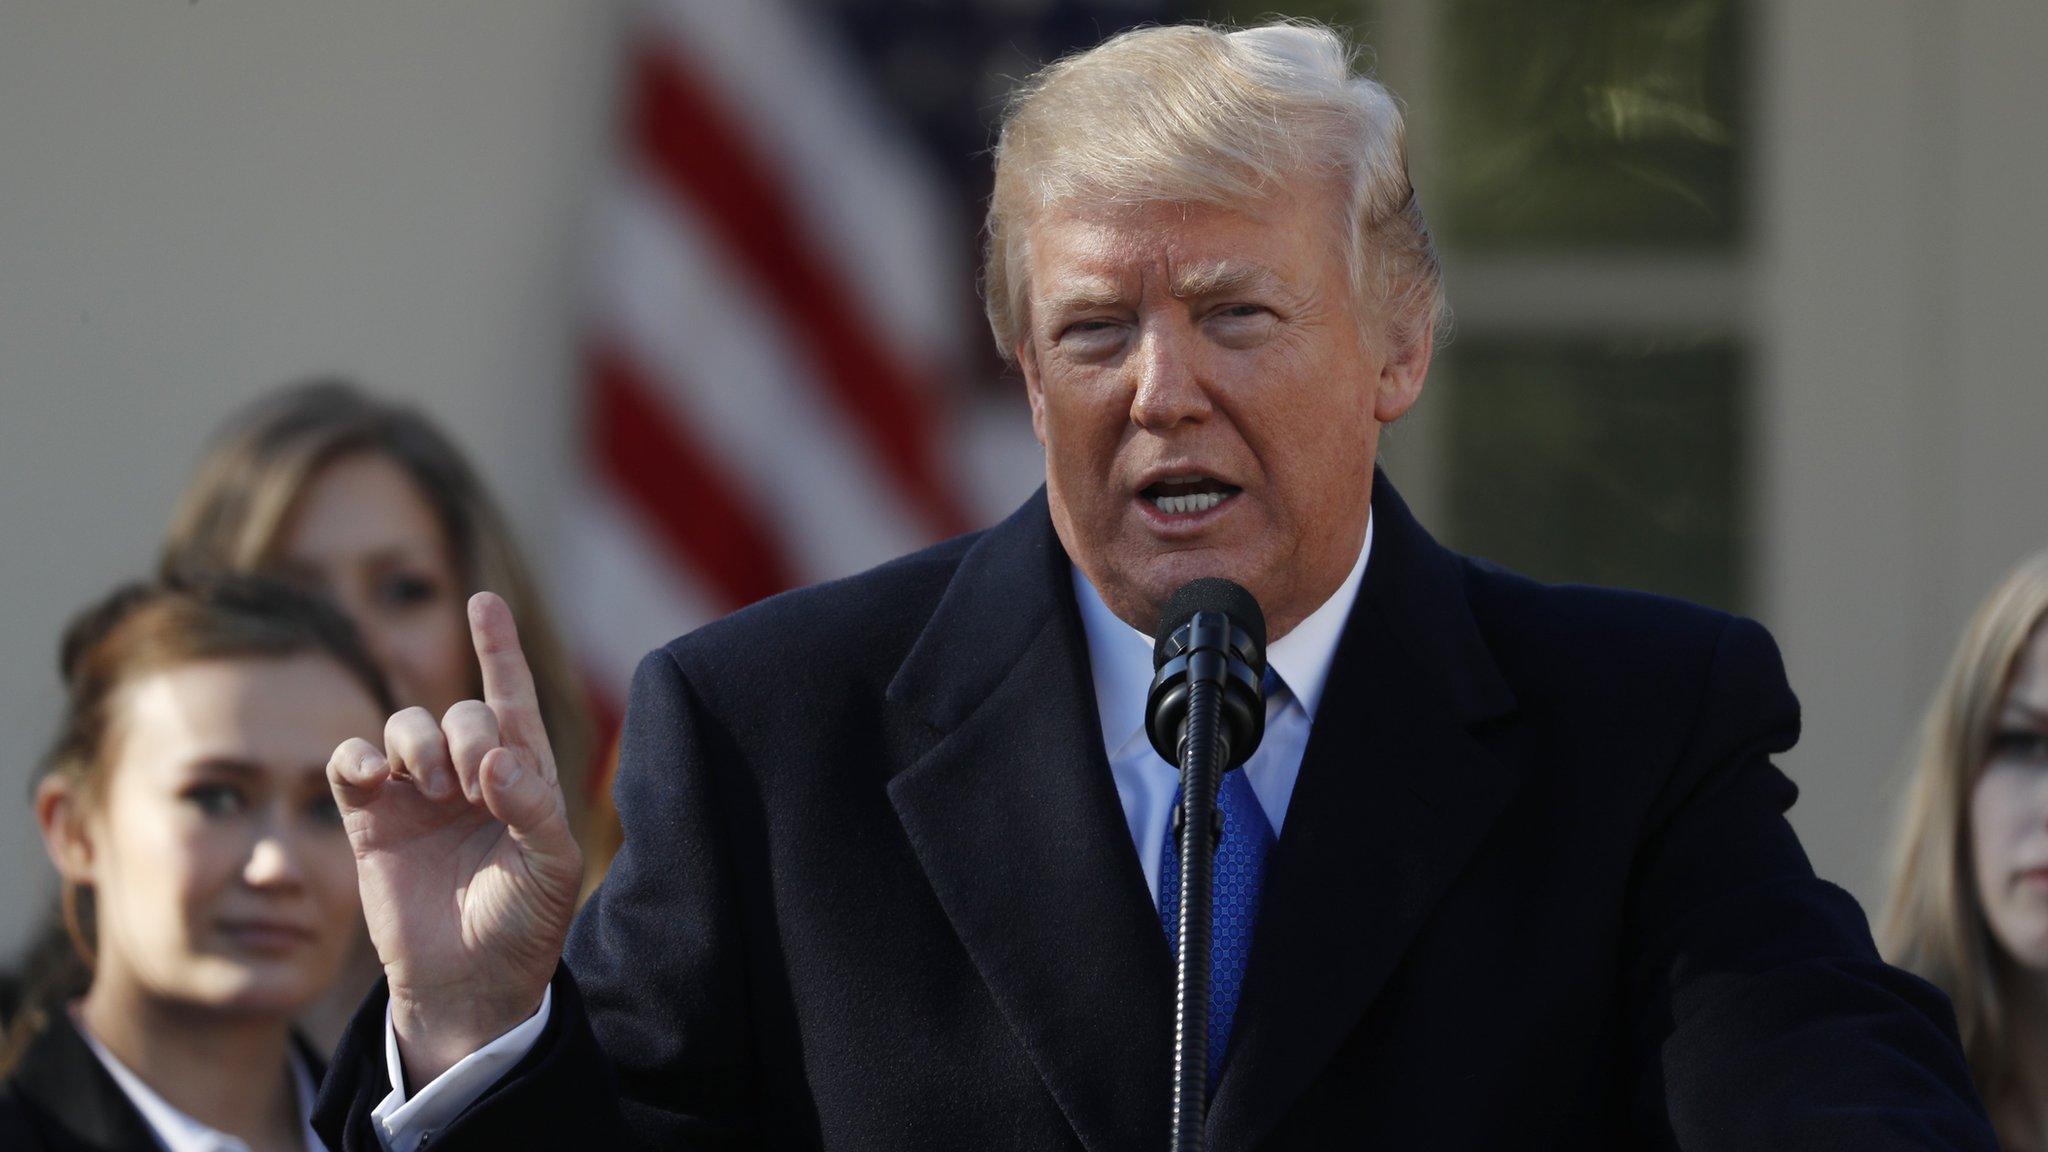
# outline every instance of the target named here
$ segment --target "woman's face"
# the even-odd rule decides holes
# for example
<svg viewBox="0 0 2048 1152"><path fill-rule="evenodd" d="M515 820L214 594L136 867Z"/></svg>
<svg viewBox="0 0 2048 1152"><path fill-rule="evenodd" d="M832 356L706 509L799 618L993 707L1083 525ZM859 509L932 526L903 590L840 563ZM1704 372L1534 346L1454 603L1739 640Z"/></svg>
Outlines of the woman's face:
<svg viewBox="0 0 2048 1152"><path fill-rule="evenodd" d="M318 472L299 500L285 528L277 563L278 575L327 595L351 617L382 667L401 706L420 705L439 716L457 701L478 695L478 675L468 637L464 607L466 596L451 547L434 512L406 471L379 453L362 453L337 460Z"/></svg>
<svg viewBox="0 0 2048 1152"><path fill-rule="evenodd" d="M1972 793L1970 818L1977 885L1993 934L2015 962L2028 969L2048 973L2048 624L2037 628L2016 663L2012 683L1996 719L1990 757Z"/></svg>
<svg viewBox="0 0 2048 1152"><path fill-rule="evenodd" d="M94 892L99 960L96 979L116 974L157 997L222 1009L294 1013L327 988L355 938L361 915L354 863L324 772L332 748L351 737L376 738L384 719L366 690L331 658L309 654L276 659L244 658L187 664L135 680L116 697L102 796L84 818L85 870Z"/></svg>

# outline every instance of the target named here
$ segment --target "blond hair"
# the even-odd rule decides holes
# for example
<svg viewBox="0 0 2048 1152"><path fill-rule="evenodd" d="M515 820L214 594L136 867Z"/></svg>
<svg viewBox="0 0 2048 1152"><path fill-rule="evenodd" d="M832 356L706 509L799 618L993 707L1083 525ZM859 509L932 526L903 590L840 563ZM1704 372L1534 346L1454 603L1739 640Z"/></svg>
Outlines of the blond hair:
<svg viewBox="0 0 2048 1152"><path fill-rule="evenodd" d="M1397 349L1444 327L1446 310L1440 265L1407 170L1404 116L1389 90L1355 69L1356 55L1335 31L1311 21L1284 21L1235 30L1196 24L1138 28L1043 67L1018 90L1006 112L995 149L995 186L988 213L982 290L988 319L1001 356L1011 359L1028 326L1028 225L1035 212L1081 202L1116 205L1173 202L1232 207L1258 202L1307 180L1324 182L1340 195L1336 204L1354 296L1362 317L1381 317Z"/></svg>
<svg viewBox="0 0 2048 1152"><path fill-rule="evenodd" d="M1938 984L1951 998L1973 1073L1986 1096L1995 1095L2006 1079L2008 1054L1998 965L1999 947L1991 933L1976 882L1969 821L1971 795L1989 759L1999 717L2021 653L2048 614L2048 550L2021 562L1978 608L1962 638L1924 720L1895 846L1892 886L1880 933L1886 955L1894 962Z"/></svg>

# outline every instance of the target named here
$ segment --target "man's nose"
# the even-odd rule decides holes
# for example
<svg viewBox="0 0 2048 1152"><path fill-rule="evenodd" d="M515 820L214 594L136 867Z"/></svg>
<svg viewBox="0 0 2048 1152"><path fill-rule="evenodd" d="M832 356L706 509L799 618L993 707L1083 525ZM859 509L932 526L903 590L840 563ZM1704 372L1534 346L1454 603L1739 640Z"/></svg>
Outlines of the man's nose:
<svg viewBox="0 0 2048 1152"><path fill-rule="evenodd" d="M1130 417L1137 426L1156 432L1206 419L1212 407L1199 375L1192 332L1173 322L1145 324L1130 362L1135 381Z"/></svg>

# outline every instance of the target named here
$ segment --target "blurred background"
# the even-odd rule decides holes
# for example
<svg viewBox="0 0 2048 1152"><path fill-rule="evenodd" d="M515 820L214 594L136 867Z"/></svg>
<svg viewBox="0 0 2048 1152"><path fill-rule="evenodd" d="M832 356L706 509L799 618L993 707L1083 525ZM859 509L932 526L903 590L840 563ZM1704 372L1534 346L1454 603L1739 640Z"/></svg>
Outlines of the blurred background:
<svg viewBox="0 0 2048 1152"><path fill-rule="evenodd" d="M1000 516L1035 487L1042 468L1020 390L990 349L973 284L992 124L1009 83L1055 55L1141 21L1259 18L1269 6L1168 0L741 0L284 3L0 0L0 653L0 965L25 941L53 886L24 798L57 713L54 648L61 623L90 597L149 566L175 497L212 426L242 401L281 381L334 372L418 401L470 448L538 561L601 700L615 700L640 653L704 619L786 586L844 573ZM2048 542L2048 377L2037 350L2048 293L2048 6L2028 0L1305 0L1287 11L1348 26L1408 109L1415 181L1443 245L1456 329L1419 406L1384 442L1389 474L1447 543L1545 578L1650 588L1757 616L1778 636L1806 710L1805 739L1782 763L1804 790L1793 816L1820 870L1874 906L1906 742L1963 619L2011 562Z"/></svg>

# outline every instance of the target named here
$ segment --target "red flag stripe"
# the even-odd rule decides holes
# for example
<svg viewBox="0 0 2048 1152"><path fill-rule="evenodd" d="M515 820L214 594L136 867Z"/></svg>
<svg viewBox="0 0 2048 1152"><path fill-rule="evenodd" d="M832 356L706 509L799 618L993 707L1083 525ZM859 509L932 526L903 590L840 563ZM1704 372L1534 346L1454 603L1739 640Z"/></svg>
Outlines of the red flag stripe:
<svg viewBox="0 0 2048 1152"><path fill-rule="evenodd" d="M589 370L593 467L657 529L660 544L680 567L694 572L733 609L795 586L798 582L769 526L773 523L711 463L711 458L696 445L682 418L641 381L634 365L616 349L600 346L591 354Z"/></svg>
<svg viewBox="0 0 2048 1152"><path fill-rule="evenodd" d="M631 137L659 185L714 222L713 231L783 313L795 338L803 341L822 375L821 383L875 449L888 471L938 535L953 535L969 526L940 463L932 400L851 303L852 297L833 270L807 246L803 225L770 168L719 105L664 45L643 42L633 63L629 112Z"/></svg>

